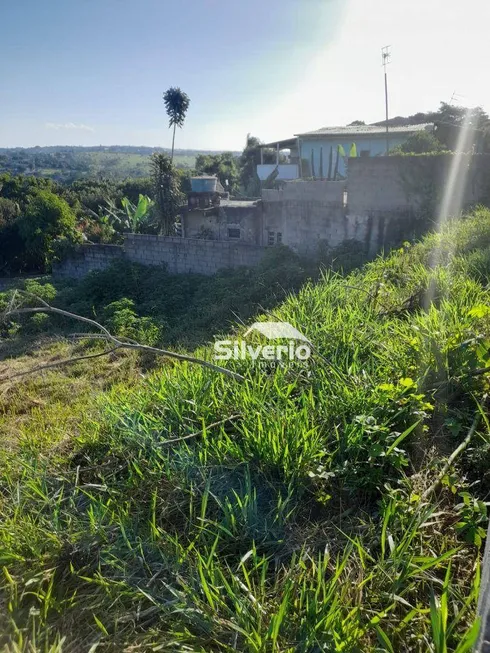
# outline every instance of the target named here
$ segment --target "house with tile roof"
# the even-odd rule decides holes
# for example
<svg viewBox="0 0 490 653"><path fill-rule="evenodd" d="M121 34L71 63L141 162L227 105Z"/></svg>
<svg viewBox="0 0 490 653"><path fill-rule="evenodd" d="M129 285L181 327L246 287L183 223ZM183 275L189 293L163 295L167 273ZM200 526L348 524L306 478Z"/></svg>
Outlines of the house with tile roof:
<svg viewBox="0 0 490 653"><path fill-rule="evenodd" d="M267 179L277 167L277 179L317 178L324 179L341 179L346 177L349 155L364 157L381 156L404 142L417 131L434 131L434 123L424 123L414 125L390 126L387 133L385 125L357 125L326 127L316 130L297 134L292 138L263 145L262 148L275 148L277 155L276 164L261 164L257 166L257 174L261 180ZM285 150L289 150L288 163L280 163L280 153Z"/></svg>

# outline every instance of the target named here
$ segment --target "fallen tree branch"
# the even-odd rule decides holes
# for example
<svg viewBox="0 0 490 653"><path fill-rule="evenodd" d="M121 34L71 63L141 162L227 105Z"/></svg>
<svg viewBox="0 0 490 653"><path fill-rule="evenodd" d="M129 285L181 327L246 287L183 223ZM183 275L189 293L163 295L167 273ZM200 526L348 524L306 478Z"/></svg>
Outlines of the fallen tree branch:
<svg viewBox="0 0 490 653"><path fill-rule="evenodd" d="M244 377L236 372L196 357L185 354L181 354L171 351L127 341L120 340L110 333L105 327L95 320L78 315L65 310L54 307L48 304L43 300L23 291L17 291L15 292L25 294L30 297L38 299L42 306L40 307L15 307L11 304L3 314L3 318L19 314L52 313L73 319L90 325L101 331L102 334L86 334L87 339L94 335L97 338L103 335L107 341L115 345L115 349L123 348L126 349L144 351L162 355L169 358L196 364L211 370L225 375L236 380L244 381ZM39 371L43 366L39 366L30 371ZM9 380L11 377L1 380Z"/></svg>

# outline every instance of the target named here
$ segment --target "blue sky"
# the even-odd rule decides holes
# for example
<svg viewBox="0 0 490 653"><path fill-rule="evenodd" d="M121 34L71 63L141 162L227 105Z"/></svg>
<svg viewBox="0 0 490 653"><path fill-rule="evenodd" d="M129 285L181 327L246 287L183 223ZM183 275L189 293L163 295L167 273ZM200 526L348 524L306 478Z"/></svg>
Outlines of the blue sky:
<svg viewBox="0 0 490 653"><path fill-rule="evenodd" d="M448 101L455 90L466 103L490 106L490 92L485 88L487 76L486 27L490 20L487 0L409 0L142 0L3 0L0 44L0 147L57 144L117 144L170 145L170 139L161 93L171 85L179 85L192 99L185 127L177 135L177 148L241 149L248 131L266 140L289 137L296 132L362 119L369 121L383 119L384 106L380 47L391 42L394 60L390 67L390 102L392 115L437 107L441 99Z"/></svg>

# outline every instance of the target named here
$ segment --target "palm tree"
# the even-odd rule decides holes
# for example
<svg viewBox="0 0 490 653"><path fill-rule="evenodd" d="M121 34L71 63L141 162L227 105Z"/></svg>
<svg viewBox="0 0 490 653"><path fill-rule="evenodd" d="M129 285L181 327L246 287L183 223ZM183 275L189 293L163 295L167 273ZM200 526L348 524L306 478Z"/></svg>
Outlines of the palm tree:
<svg viewBox="0 0 490 653"><path fill-rule="evenodd" d="M169 127L173 127L173 133L171 159L173 162L175 135L176 126L182 127L184 123L186 114L190 103L190 97L178 87L171 87L164 93L163 97L167 114L169 117Z"/></svg>
<svg viewBox="0 0 490 653"><path fill-rule="evenodd" d="M174 235L174 225L176 217L185 198L180 189L179 176L167 153L154 153L150 159L151 174L155 193L156 213L160 234L168 236Z"/></svg>

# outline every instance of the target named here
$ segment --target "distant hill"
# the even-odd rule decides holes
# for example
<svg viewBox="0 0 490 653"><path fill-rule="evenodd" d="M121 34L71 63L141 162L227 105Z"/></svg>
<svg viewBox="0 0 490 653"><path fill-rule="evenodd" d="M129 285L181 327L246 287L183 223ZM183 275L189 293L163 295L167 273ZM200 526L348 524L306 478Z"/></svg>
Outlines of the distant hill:
<svg viewBox="0 0 490 653"><path fill-rule="evenodd" d="M166 148L154 148L146 146L101 146L92 147L76 146L38 146L26 148L0 148L0 172L10 172L14 174L24 174L48 177L60 181L70 181L85 177L99 177L119 179L149 175L149 157L156 152L171 152ZM178 168L193 169L198 154L215 154L223 151L180 149L174 151L174 162ZM239 152L233 152L238 156Z"/></svg>
<svg viewBox="0 0 490 653"><path fill-rule="evenodd" d="M36 146L24 148L23 147L7 148L0 147L1 154L17 151L29 154L42 153L69 152L108 152L150 155L155 152L171 152L170 148L143 146L115 145L106 146L102 145L96 146L66 146L61 145L57 146ZM223 150L176 149L173 153L187 156L191 155L196 156L199 154L214 154L223 152ZM241 152L234 152L238 155Z"/></svg>

